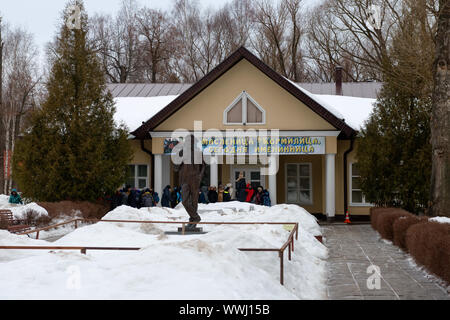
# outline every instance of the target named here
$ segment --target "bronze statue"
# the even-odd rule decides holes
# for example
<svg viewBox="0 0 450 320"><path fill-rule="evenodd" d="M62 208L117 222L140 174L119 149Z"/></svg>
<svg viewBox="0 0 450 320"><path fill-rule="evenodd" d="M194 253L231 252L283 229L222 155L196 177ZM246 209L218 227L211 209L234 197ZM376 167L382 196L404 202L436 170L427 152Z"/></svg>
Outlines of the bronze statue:
<svg viewBox="0 0 450 320"><path fill-rule="evenodd" d="M187 137L184 142L190 144L191 154L189 163L182 163L179 165L175 165L175 171L179 172L179 181L181 188L182 201L183 205L190 217L189 222L200 222L201 219L197 211L198 207L198 201L200 184L206 168L206 164L202 160L202 164L194 164L194 153L196 144L196 140L192 135ZM196 230L197 224L188 224L186 228L187 231L191 231Z"/></svg>

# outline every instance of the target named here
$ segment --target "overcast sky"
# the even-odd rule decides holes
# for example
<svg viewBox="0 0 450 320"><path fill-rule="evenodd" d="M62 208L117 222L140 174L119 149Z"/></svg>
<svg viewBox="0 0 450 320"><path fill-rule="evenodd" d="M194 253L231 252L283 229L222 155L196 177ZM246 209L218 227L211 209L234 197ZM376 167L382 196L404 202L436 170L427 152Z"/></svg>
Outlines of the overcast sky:
<svg viewBox="0 0 450 320"><path fill-rule="evenodd" d="M44 45L53 38L60 18L60 14L64 8L67 1L63 0L0 0L0 15L3 16L3 20L14 26L20 26L34 34L36 42L42 51ZM89 15L99 12L114 14L120 7L121 0L84 0L87 11ZM139 3L148 7L169 10L172 4L172 0L138 0ZM204 7L210 6L214 8L220 7L230 0L199 0L199 3Z"/></svg>

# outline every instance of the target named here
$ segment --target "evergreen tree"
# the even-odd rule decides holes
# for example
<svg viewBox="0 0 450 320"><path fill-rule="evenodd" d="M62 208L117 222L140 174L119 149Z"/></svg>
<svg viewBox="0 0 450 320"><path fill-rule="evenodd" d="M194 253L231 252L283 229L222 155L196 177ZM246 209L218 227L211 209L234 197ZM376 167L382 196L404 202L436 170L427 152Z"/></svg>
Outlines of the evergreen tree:
<svg viewBox="0 0 450 320"><path fill-rule="evenodd" d="M367 201L382 206L398 206L415 213L424 212L428 206L431 169L431 145L430 140L431 134L430 121L431 109L432 69L434 46L432 34L427 26L428 20L423 9L417 6L412 6L404 10L402 20L393 40L391 52L393 64L384 75L384 84L373 112L365 127L360 133L360 139L357 152L358 164L361 174L361 187Z"/></svg>
<svg viewBox="0 0 450 320"><path fill-rule="evenodd" d="M81 28L69 28L65 23L71 14L66 10L54 50L55 57L47 84L47 97L41 108L32 114L31 127L25 131L24 136L17 144L14 156L14 178L26 197L42 201L79 200L95 200L118 187L126 180L126 167L131 155L131 150L127 140L127 133L126 129L114 123L113 116L115 110L113 98L107 91L103 72L92 47L87 40L88 24L82 1L78 1L68 4L77 4L81 10Z"/></svg>

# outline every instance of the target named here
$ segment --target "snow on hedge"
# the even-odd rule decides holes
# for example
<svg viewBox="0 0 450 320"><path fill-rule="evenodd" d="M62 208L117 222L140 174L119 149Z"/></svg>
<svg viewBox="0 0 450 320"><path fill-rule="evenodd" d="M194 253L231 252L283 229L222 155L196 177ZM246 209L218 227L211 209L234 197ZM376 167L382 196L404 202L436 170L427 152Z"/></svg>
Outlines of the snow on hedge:
<svg viewBox="0 0 450 320"><path fill-rule="evenodd" d="M15 219L24 219L27 217L27 213L32 213L34 218L38 218L44 216L48 216L47 210L37 204L33 202L24 205L20 204L13 204L9 203L9 196L1 194L0 197L0 209L6 209L11 210Z"/></svg>
<svg viewBox="0 0 450 320"><path fill-rule="evenodd" d="M298 206L280 205L270 208L253 205L228 204L201 205L199 209L203 221L267 221L300 222L299 239L295 243L295 251L290 262L285 251L285 287L279 284L279 260L277 252L240 252L237 248L280 248L287 239L289 234L284 225L201 225L208 234L183 236L177 235L166 235L164 231L176 231L180 224L140 224L103 222L79 228L52 244L62 246L79 245L100 246L141 247L140 251L124 252L88 251L86 256L75 251L33 252L26 258L13 255L9 258L0 252L0 268L6 272L0 273L0 299L176 299L326 299L325 287L327 248L313 237L321 232L314 217ZM104 216L103 220L187 221L186 209L150 208L137 209L122 206ZM24 237L0 233L0 244L32 243L36 241ZM67 283L72 270L79 271L80 289L68 290Z"/></svg>
<svg viewBox="0 0 450 320"><path fill-rule="evenodd" d="M431 221L437 222L440 223L450 223L450 219L449 217L445 217L439 216L438 217L434 217L429 219Z"/></svg>

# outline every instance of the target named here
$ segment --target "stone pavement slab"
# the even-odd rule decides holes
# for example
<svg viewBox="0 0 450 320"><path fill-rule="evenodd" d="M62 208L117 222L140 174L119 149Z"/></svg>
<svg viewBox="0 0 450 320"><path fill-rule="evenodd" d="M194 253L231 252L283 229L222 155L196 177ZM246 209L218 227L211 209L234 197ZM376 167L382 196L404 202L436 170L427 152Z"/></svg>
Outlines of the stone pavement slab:
<svg viewBox="0 0 450 320"><path fill-rule="evenodd" d="M416 267L411 261L411 257L400 249L387 241L382 240L370 225L331 225L322 226L324 237L324 242L329 250L327 292L329 299L358 300L450 300L449 292L434 279ZM380 284L375 288L369 288L370 286Z"/></svg>

